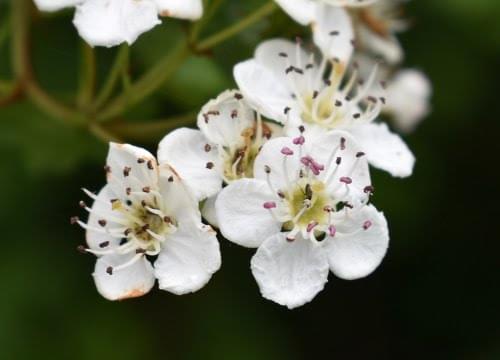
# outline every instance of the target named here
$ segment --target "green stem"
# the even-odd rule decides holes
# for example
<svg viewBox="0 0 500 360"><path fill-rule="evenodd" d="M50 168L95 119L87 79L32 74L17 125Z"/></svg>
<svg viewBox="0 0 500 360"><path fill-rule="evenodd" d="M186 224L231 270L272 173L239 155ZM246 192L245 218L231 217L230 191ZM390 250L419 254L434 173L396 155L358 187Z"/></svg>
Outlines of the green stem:
<svg viewBox="0 0 500 360"><path fill-rule="evenodd" d="M201 41L196 48L197 51L202 52L207 50L239 33L255 23L261 19L271 14L277 7L275 3L272 1L265 4L238 22L231 26L211 36L206 39Z"/></svg>
<svg viewBox="0 0 500 360"><path fill-rule="evenodd" d="M189 49L186 43L182 42L175 47L172 51L163 58L152 68L146 73L136 82L131 85L129 91L116 97L113 101L100 112L96 117L98 121L107 121L122 113L128 107L136 104L148 96L161 86L183 63L190 53Z"/></svg>
<svg viewBox="0 0 500 360"><path fill-rule="evenodd" d="M144 122L111 123L106 126L107 129L123 138L142 141L150 141L152 138L159 139L169 132L179 127L192 125L195 124L197 113L193 112L160 120Z"/></svg>
<svg viewBox="0 0 500 360"><path fill-rule="evenodd" d="M196 42L200 33L209 20L213 17L220 6L225 0L214 0L210 2L208 8L204 12L203 17L198 21L194 23L191 30L189 39L191 44L197 43Z"/></svg>
<svg viewBox="0 0 500 360"><path fill-rule="evenodd" d="M126 43L119 48L113 65L109 74L95 100L94 105L94 109L98 109L108 100L112 93L115 88L119 78L123 71L128 66L129 52L129 47Z"/></svg>
<svg viewBox="0 0 500 360"><path fill-rule="evenodd" d="M85 110L89 107L92 102L94 94L96 79L96 59L94 49L84 42L82 40L81 46L82 60L79 78L79 84L80 82L77 98L77 103L80 109Z"/></svg>

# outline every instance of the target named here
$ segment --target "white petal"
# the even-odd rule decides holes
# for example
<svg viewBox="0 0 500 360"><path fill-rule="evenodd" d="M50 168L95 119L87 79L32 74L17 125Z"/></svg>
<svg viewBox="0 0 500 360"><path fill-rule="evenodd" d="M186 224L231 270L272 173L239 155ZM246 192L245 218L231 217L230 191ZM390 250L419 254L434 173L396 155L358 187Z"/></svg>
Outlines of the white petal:
<svg viewBox="0 0 500 360"><path fill-rule="evenodd" d="M265 182L269 176L270 181L276 191L287 189L288 180L292 181L297 178L300 167L300 158L299 147L293 144L291 137L281 137L272 139L264 144L256 158L254 164L254 177ZM286 156L281 153L281 149L287 147L293 150L294 154L290 156ZM270 167L271 171L268 175L265 170L266 167ZM307 153L306 149L303 154L304 155L308 154ZM286 166L283 165L286 157Z"/></svg>
<svg viewBox="0 0 500 360"><path fill-rule="evenodd" d="M328 237L323 243L328 255L331 270L338 277L349 280L364 277L368 275L376 269L384 257L387 251L389 240L388 228L386 220L383 213L377 211L373 205L368 205L357 211L355 210L348 212L348 216L341 215L342 219L335 223L337 231L334 237ZM363 227L366 221L370 221L370 226L365 230Z"/></svg>
<svg viewBox="0 0 500 360"><path fill-rule="evenodd" d="M275 0L289 16L302 25L306 25L310 24L313 20L314 16L315 3L311 0Z"/></svg>
<svg viewBox="0 0 500 360"><path fill-rule="evenodd" d="M39 10L44 11L50 12L59 10L66 7L70 7L74 6L86 0L34 0L35 4L38 8Z"/></svg>
<svg viewBox="0 0 500 360"><path fill-rule="evenodd" d="M293 107L294 102L291 96L291 92L287 85L278 79L272 71L253 59L236 64L234 68L234 77L237 84L247 102L256 110L266 117L281 123L285 122L287 118L283 110L287 107Z"/></svg>
<svg viewBox="0 0 500 360"><path fill-rule="evenodd" d="M126 189L129 188L133 191L141 192L144 187L149 187L153 189L157 188L158 174L158 169L156 160L154 156L146 150L142 148L127 144L110 143L106 164L109 168L107 175L108 182L112 187L114 192L120 198L126 198Z"/></svg>
<svg viewBox="0 0 500 360"><path fill-rule="evenodd" d="M164 244L161 252L155 264L155 274L158 279L160 288L178 295L194 292L200 289L209 281L211 277L221 266L221 258L216 233L209 226L201 224L194 224L189 222L180 225L179 229L172 235L167 238Z"/></svg>
<svg viewBox="0 0 500 360"><path fill-rule="evenodd" d="M313 25L314 42L322 51L324 55L330 58L336 58L346 66L352 54L354 48L352 42L354 38L354 33L351 19L347 11L340 7L336 7L322 4L317 7L316 21Z"/></svg>
<svg viewBox="0 0 500 360"><path fill-rule="evenodd" d="M81 37L92 46L104 46L111 47L126 42L130 45L136 40L138 36L161 23L158 17L158 11L156 5L150 1L124 0L87 0L78 6L73 21Z"/></svg>
<svg viewBox="0 0 500 360"><path fill-rule="evenodd" d="M352 128L350 131L355 138L360 144L366 153L370 164L378 168L386 171L395 177L407 177L412 174L415 161L415 157L403 141L400 136L391 132L385 123L370 123Z"/></svg>
<svg viewBox="0 0 500 360"><path fill-rule="evenodd" d="M387 104L384 110L390 113L394 116L395 124L398 129L406 133L411 132L430 111L429 99L432 91L432 87L430 82L426 75L419 71L414 69L406 69L398 71L387 88Z"/></svg>
<svg viewBox="0 0 500 360"><path fill-rule="evenodd" d="M163 138L159 145L158 154L158 161L162 164L167 163L174 167L180 177L190 189L196 199L201 200L215 194L221 189L222 183L222 170L219 165L216 147L208 141L201 131L187 128L180 128L170 133ZM209 167L213 164L212 168Z"/></svg>
<svg viewBox="0 0 500 360"><path fill-rule="evenodd" d="M219 224L216 213L215 205L218 195L219 194L217 194L206 199L201 209L201 213L203 217L208 223L214 227L219 228Z"/></svg>
<svg viewBox="0 0 500 360"><path fill-rule="evenodd" d="M109 220L112 218L121 219L125 220L123 213L117 211L113 211L111 200L117 198L110 185L106 185L97 195L97 200L92 205L91 209L92 211L89 216L87 224L94 228L111 231L117 228L123 228L123 225ZM115 236L112 236L101 232L90 230L86 230L86 241L89 248L93 250L104 250L99 245L108 242L110 243L105 248L111 247L119 245L120 239ZM106 224L104 228L99 224L99 220L106 220Z"/></svg>
<svg viewBox="0 0 500 360"><path fill-rule="evenodd" d="M210 142L215 144L229 147L240 145L244 145L244 139L241 134L246 130L254 126L255 115L253 110L249 107L245 100L239 98L241 92L234 90L226 90L215 99L210 100L201 110L198 116L197 125Z"/></svg>
<svg viewBox="0 0 500 360"><path fill-rule="evenodd" d="M242 179L234 182L222 190L218 196L215 206L221 232L224 237L233 242L246 247L257 247L268 237L279 232L282 225L274 220L268 210L264 209L263 204L277 196L271 193L266 183L262 181L254 179Z"/></svg>
<svg viewBox="0 0 500 360"><path fill-rule="evenodd" d="M192 223L198 223L201 217L197 201L184 182L179 176L176 170L168 164L163 164L160 166L159 189L163 203L161 207L162 211L168 215L173 216L178 221L189 221Z"/></svg>
<svg viewBox="0 0 500 360"><path fill-rule="evenodd" d="M357 203L365 201L368 195L364 192L365 187L371 185L371 181L367 156L362 154L366 151L351 134L344 131L334 130L320 135L314 138L306 137L306 142L313 143L309 148L308 153L321 164L325 164L325 170L322 174L323 180L331 176L329 189L336 194L333 196L339 200ZM353 182L348 185L344 185L339 181L344 177L349 177ZM337 157L341 159L340 164L336 163Z"/></svg>
<svg viewBox="0 0 500 360"><path fill-rule="evenodd" d="M251 261L252 272L258 284L263 297L285 306L290 309L301 306L310 301L322 290L327 280L329 268L325 252L319 244L298 237L292 242L286 241L286 233L279 233L267 239L258 249Z"/></svg>
<svg viewBox="0 0 500 360"><path fill-rule="evenodd" d="M148 292L153 287L155 280L153 273L153 268L148 260L143 257L132 265L122 269L114 271L111 275L106 271L109 266L116 267L128 261L134 254L128 255L106 255L98 259L95 266L95 270L93 274L94 279L98 292L104 297L109 300L120 300L142 296Z"/></svg>
<svg viewBox="0 0 500 360"><path fill-rule="evenodd" d="M399 42L395 36L391 35L387 35L386 37L382 37L371 30L361 25L358 29L358 35L360 44L368 49L375 54L382 57L391 64L396 64L402 61L404 56L403 50Z"/></svg>
<svg viewBox="0 0 500 360"><path fill-rule="evenodd" d="M203 11L203 7L202 0L153 0L156 2L161 16L165 16L178 18L185 19L194 20L199 19L202 15Z"/></svg>

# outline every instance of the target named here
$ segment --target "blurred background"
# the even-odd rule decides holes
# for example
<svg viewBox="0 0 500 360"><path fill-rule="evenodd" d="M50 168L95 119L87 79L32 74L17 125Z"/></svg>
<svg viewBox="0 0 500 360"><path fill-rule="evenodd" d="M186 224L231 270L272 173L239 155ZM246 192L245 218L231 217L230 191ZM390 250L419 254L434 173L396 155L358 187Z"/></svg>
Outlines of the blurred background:
<svg viewBox="0 0 500 360"><path fill-rule="evenodd" d="M0 107L0 219L2 238L0 309L0 359L310 359L323 357L339 359L500 359L500 291L498 278L500 267L500 236L497 206L499 189L498 152L499 117L500 3L495 0L416 0L408 3L407 13L414 27L399 38L406 49L406 66L420 68L430 76L434 87L433 112L407 140L417 157L416 171L411 179L399 180L374 170L375 202L388 218L391 232L391 249L379 269L368 278L351 282L330 277L329 283L313 302L292 311L263 299L248 268L253 251L222 241L223 267L200 293L179 297L156 289L142 298L112 304L97 294L91 276L95 258L78 254L75 247L84 241L84 231L69 225L69 217L80 213L81 186L97 190L105 183L102 169L108 146L84 129L66 126L22 97ZM233 63L250 57L258 40L280 34L307 34L279 11L204 56L191 57L160 91L126 113L125 118L139 122L192 111L233 84L231 70ZM81 43L71 23L72 11L42 15L32 8L32 63L42 87L63 101L70 101L77 85ZM131 78L140 75L165 54L185 29L186 23L166 18L163 25L141 36L131 49ZM265 2L258 0L244 1L226 0L215 20L205 31L208 35ZM155 152L155 144L167 130L157 129L152 134L133 134L124 138ZM97 49L99 80L106 76L117 50ZM9 41L0 47L0 79L11 78ZM0 2L0 24L6 21L11 10L8 1Z"/></svg>

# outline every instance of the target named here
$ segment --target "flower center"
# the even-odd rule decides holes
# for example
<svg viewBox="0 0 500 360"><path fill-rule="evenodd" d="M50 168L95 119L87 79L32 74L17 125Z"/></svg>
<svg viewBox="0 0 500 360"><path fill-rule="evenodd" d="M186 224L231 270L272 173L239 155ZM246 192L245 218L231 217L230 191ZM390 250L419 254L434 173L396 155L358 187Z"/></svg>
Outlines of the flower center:
<svg viewBox="0 0 500 360"><path fill-rule="evenodd" d="M325 190L325 184L319 180L313 179L309 181L305 179L300 179L293 187L289 196L285 197L288 204L288 209L290 214L295 221L290 221L284 224L284 228L291 231L295 225L297 225L303 228L314 222L323 223L327 220L328 215L325 211L325 207L329 204L329 198Z"/></svg>
<svg viewBox="0 0 500 360"><path fill-rule="evenodd" d="M253 177L253 168L255 159L257 156L263 143L272 136L272 131L270 127L261 121L260 116L258 116L258 119L255 123L254 127L250 127L244 130L241 134L242 140L239 146L235 146L234 149L225 149L223 154L224 160L224 179L227 184L235 180L243 178L249 178Z"/></svg>

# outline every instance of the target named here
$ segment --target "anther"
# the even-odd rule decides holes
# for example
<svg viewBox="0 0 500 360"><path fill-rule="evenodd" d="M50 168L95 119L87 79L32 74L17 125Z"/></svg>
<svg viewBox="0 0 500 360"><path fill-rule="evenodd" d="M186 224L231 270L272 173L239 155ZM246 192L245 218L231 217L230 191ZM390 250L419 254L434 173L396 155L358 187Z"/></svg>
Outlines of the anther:
<svg viewBox="0 0 500 360"><path fill-rule="evenodd" d="M304 135L303 137L302 135L293 139L293 144L298 145L303 145L305 141Z"/></svg>
<svg viewBox="0 0 500 360"><path fill-rule="evenodd" d="M328 228L328 232L330 237L334 237L336 233L336 227L334 225L330 225Z"/></svg>
<svg viewBox="0 0 500 360"><path fill-rule="evenodd" d="M370 185L366 186L365 186L363 190L365 194L366 193L370 193L370 194L374 192L374 187Z"/></svg>
<svg viewBox="0 0 500 360"><path fill-rule="evenodd" d="M317 221L313 221L309 223L306 229L307 232L311 232L318 224L318 222Z"/></svg>
<svg viewBox="0 0 500 360"><path fill-rule="evenodd" d="M144 187L143 186L142 191L146 193L150 193L151 189L149 186L145 186L147 187Z"/></svg>
<svg viewBox="0 0 500 360"><path fill-rule="evenodd" d="M101 248L104 248L108 246L109 246L110 242L109 241L105 241L99 244L100 249Z"/></svg>
<svg viewBox="0 0 500 360"><path fill-rule="evenodd" d="M361 114L359 113L355 113L354 115L353 113L353 118L357 119L360 118Z"/></svg>
<svg viewBox="0 0 500 360"><path fill-rule="evenodd" d="M285 73L287 74L293 71L294 70L294 66L290 66L285 69Z"/></svg>
<svg viewBox="0 0 500 360"><path fill-rule="evenodd" d="M111 167L107 165L104 166L104 171L107 173L111 173Z"/></svg>
<svg viewBox="0 0 500 360"><path fill-rule="evenodd" d="M214 163L212 162L207 162L206 164L206 168L208 169L212 169L214 167Z"/></svg>
<svg viewBox="0 0 500 360"><path fill-rule="evenodd" d="M150 227L150 225L148 224L144 224L146 225L143 225L141 229L143 230L141 231L145 231L149 229Z"/></svg>
<svg viewBox="0 0 500 360"><path fill-rule="evenodd" d="M78 216L74 216L70 218L70 224L73 225L77 223L78 223L79 219L79 217Z"/></svg>
<svg viewBox="0 0 500 360"><path fill-rule="evenodd" d="M341 150L345 150L346 146L345 147L346 139L343 137L341 137L340 142L340 148Z"/></svg>
<svg viewBox="0 0 500 360"><path fill-rule="evenodd" d="M146 250L141 248L139 248L135 250L135 253L138 254L142 254L146 253Z"/></svg>
<svg viewBox="0 0 500 360"><path fill-rule="evenodd" d="M314 90L313 93L312 98L315 99L316 99L319 94L320 93L316 90Z"/></svg>
<svg viewBox="0 0 500 360"><path fill-rule="evenodd" d="M386 100L385 97L379 97L379 98L383 105L384 104L385 105L386 104Z"/></svg>
<svg viewBox="0 0 500 360"><path fill-rule="evenodd" d="M101 220L98 220L98 224L102 227L105 227L107 223L107 221L103 219L99 219Z"/></svg>
<svg viewBox="0 0 500 360"><path fill-rule="evenodd" d="M164 222L168 224L171 224L172 222L171 218L168 216L164 216L163 219Z"/></svg>
<svg viewBox="0 0 500 360"><path fill-rule="evenodd" d="M285 57L284 58L288 57L288 55L286 53L282 52L281 51L278 55L281 57Z"/></svg>
<svg viewBox="0 0 500 360"><path fill-rule="evenodd" d="M239 100L243 99L243 95L240 93L235 93L234 95L235 99Z"/></svg>
<svg viewBox="0 0 500 360"><path fill-rule="evenodd" d="M126 189L126 194L129 195L131 194L131 189L132 188L128 187Z"/></svg>
<svg viewBox="0 0 500 360"><path fill-rule="evenodd" d="M329 34L329 35L334 36L335 36L339 35L339 31L335 30L336 31L331 31Z"/></svg>
<svg viewBox="0 0 500 360"><path fill-rule="evenodd" d="M280 198L284 199L286 197L284 193L282 191L278 191L277 194Z"/></svg>
<svg viewBox="0 0 500 360"><path fill-rule="evenodd" d="M137 158L137 163L141 164L145 162L145 159L141 158L139 158L138 160Z"/></svg>
<svg viewBox="0 0 500 360"><path fill-rule="evenodd" d="M272 171L271 170L270 166L266 165L265 164L264 169L265 173L268 174Z"/></svg>
<svg viewBox="0 0 500 360"><path fill-rule="evenodd" d="M288 113L291 109L291 108L287 106L287 107L284 108L284 114L287 115Z"/></svg>
<svg viewBox="0 0 500 360"><path fill-rule="evenodd" d="M299 129L300 133L304 133L305 129L306 128L302 125L301 125L297 128Z"/></svg>
<svg viewBox="0 0 500 360"><path fill-rule="evenodd" d="M335 102L335 106L337 107L341 107L342 106L342 102L340 100L336 100Z"/></svg>
<svg viewBox="0 0 500 360"><path fill-rule="evenodd" d="M129 176L131 169L131 167L125 166L123 170L123 174L125 178L126 177Z"/></svg>
<svg viewBox="0 0 500 360"><path fill-rule="evenodd" d="M79 201L79 207L84 208L88 207L87 206L85 202L83 201Z"/></svg>
<svg viewBox="0 0 500 360"><path fill-rule="evenodd" d="M211 145L207 144L205 144L204 148L205 152L210 152L211 150Z"/></svg>
<svg viewBox="0 0 500 360"><path fill-rule="evenodd" d="M154 168L152 160L148 160L147 163L147 165L148 169L153 170Z"/></svg>
<svg viewBox="0 0 500 360"><path fill-rule="evenodd" d="M106 273L110 275L114 274L113 273L113 267L109 266L106 268Z"/></svg>
<svg viewBox="0 0 500 360"><path fill-rule="evenodd" d="M124 235L127 236L132 232L132 229L128 228L124 231Z"/></svg>
<svg viewBox="0 0 500 360"><path fill-rule="evenodd" d="M337 157L335 162L336 162L337 165L340 165L342 160L342 158L341 157Z"/></svg>
<svg viewBox="0 0 500 360"><path fill-rule="evenodd" d="M85 246L81 245L77 246L77 251L83 254L87 254L87 252Z"/></svg>
<svg viewBox="0 0 500 360"><path fill-rule="evenodd" d="M365 153L363 152L357 152L355 156L357 157L355 158L359 158L365 155Z"/></svg>
<svg viewBox="0 0 500 360"><path fill-rule="evenodd" d="M238 116L238 112L235 108L234 110L232 110L230 115L232 119L236 118Z"/></svg>
<svg viewBox="0 0 500 360"><path fill-rule="evenodd" d="M349 177L342 177L338 180L341 182L347 184L345 185L350 184L352 183L352 179Z"/></svg>
<svg viewBox="0 0 500 360"><path fill-rule="evenodd" d="M294 153L291 149L287 147L283 147L281 150L281 152L283 155L290 156L294 154Z"/></svg>
<svg viewBox="0 0 500 360"><path fill-rule="evenodd" d="M272 201L268 201L263 204L263 207L266 209L271 209L276 208L276 203Z"/></svg>
<svg viewBox="0 0 500 360"><path fill-rule="evenodd" d="M372 222L370 220L366 220L363 224L363 229L365 230L369 229L372 225Z"/></svg>
<svg viewBox="0 0 500 360"><path fill-rule="evenodd" d="M172 176L171 175L168 179L168 182L173 182L174 181L174 177Z"/></svg>
<svg viewBox="0 0 500 360"><path fill-rule="evenodd" d="M333 211L333 209L330 205L326 205L323 207L323 211L328 212L328 213Z"/></svg>

